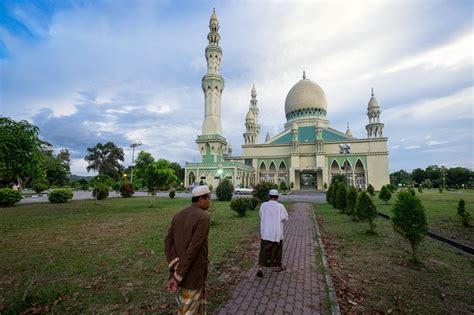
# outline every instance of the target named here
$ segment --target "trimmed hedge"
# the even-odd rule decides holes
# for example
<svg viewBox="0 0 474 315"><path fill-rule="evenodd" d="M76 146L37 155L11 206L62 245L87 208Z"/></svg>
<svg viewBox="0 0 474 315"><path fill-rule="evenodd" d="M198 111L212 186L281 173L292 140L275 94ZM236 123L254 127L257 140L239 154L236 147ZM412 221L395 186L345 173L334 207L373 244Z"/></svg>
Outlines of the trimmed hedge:
<svg viewBox="0 0 474 315"><path fill-rule="evenodd" d="M52 203L64 203L72 199L73 197L73 193L68 189L56 189L54 190L48 194L48 200Z"/></svg>
<svg viewBox="0 0 474 315"><path fill-rule="evenodd" d="M216 189L216 195L218 200L221 201L228 201L232 199L232 195L234 191L234 187L229 179L226 178L221 181Z"/></svg>
<svg viewBox="0 0 474 315"><path fill-rule="evenodd" d="M240 218L241 217L245 217L248 210L252 210L253 203L251 199L245 198L237 198L232 200L230 205L231 209L237 212Z"/></svg>
<svg viewBox="0 0 474 315"><path fill-rule="evenodd" d="M132 196L134 193L134 191L133 184L129 183L125 183L121 185L119 191L120 189L120 192L121 196L125 198L132 197Z"/></svg>
<svg viewBox="0 0 474 315"><path fill-rule="evenodd" d="M0 206L12 206L16 203L22 199L22 197L20 191L14 190L10 188L2 188L4 189L0 189Z"/></svg>

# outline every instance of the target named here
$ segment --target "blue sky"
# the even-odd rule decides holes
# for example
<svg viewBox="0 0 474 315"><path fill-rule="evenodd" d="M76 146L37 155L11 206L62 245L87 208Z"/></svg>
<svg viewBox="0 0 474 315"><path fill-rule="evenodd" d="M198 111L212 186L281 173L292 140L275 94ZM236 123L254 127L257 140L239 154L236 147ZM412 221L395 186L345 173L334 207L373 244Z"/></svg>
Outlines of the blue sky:
<svg viewBox="0 0 474 315"><path fill-rule="evenodd" d="M154 155L182 163L200 160L194 139L200 134L204 111L204 99L200 85L207 68L204 53L210 15L214 6L219 18L223 57L221 71L226 83L222 99L222 120L224 136L231 141L235 155L240 155L245 115L248 109L252 84L256 85L263 139L267 131L273 136L283 129L285 96L306 69L307 77L323 86L328 100L328 117L331 127L344 131L348 122L355 137L365 138L366 110L372 86L382 110L381 120L385 125L384 134L388 137L390 171L408 170L433 164L473 168L473 91L474 56L473 9L471 1L218 1L4 1L0 2L0 114L17 120L26 119L40 127L42 137L59 148L68 148L72 153L72 170L74 174L86 175L85 149L101 142L111 141L124 148L126 155L125 166L131 163L131 142L142 140L142 149Z"/></svg>

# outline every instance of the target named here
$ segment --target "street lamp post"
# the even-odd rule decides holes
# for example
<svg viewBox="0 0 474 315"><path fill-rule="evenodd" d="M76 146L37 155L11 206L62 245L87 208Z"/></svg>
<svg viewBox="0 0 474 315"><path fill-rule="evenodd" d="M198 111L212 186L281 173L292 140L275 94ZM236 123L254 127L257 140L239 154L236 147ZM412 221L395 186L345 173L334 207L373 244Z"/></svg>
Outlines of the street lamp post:
<svg viewBox="0 0 474 315"><path fill-rule="evenodd" d="M130 145L130 146L132 149L132 157L131 174L131 184L133 184L133 176L134 160L134 154L135 148L136 148L142 145L141 141L137 141Z"/></svg>
<svg viewBox="0 0 474 315"><path fill-rule="evenodd" d="M345 175L347 184L350 185L350 183L347 174L347 165L348 163L347 158L347 154L350 154L350 144L339 144L339 152L340 154L344 154L345 161L344 162Z"/></svg>

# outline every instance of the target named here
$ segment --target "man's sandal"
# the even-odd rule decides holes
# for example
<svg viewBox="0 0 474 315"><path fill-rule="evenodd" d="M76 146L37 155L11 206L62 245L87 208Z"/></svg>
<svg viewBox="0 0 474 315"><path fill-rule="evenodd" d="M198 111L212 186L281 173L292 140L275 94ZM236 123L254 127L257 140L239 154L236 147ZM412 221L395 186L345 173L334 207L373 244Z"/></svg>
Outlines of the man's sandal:
<svg viewBox="0 0 474 315"><path fill-rule="evenodd" d="M280 272L286 270L286 266L282 266L284 265L280 266L274 269L275 272Z"/></svg>

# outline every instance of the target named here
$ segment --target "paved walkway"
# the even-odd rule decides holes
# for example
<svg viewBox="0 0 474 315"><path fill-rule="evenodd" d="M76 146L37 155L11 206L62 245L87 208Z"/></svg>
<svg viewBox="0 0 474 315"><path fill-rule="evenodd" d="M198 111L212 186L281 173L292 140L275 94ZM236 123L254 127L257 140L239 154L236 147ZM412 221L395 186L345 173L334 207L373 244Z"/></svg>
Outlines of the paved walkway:
<svg viewBox="0 0 474 315"><path fill-rule="evenodd" d="M297 203L293 205L294 211L289 212L289 220L285 227L285 234L283 258L283 264L287 265L287 270L279 273L274 272L266 267L263 278L256 277L257 265L253 266L236 287L231 299L221 308L216 311L217 314L317 314L321 312L321 300L325 293L324 276L316 271L315 249L318 245L315 239L315 231L312 219L312 205L305 203Z"/></svg>

